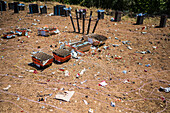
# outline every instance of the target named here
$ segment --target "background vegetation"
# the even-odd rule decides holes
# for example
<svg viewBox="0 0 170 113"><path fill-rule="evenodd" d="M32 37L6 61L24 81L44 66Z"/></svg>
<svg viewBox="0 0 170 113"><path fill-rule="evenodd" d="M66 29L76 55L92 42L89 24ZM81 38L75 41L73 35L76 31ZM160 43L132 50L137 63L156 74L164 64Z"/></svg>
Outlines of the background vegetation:
<svg viewBox="0 0 170 113"><path fill-rule="evenodd" d="M74 4L88 7L94 7L108 9L118 10L123 11L127 11L137 13L157 14L162 14L162 13L170 15L170 0L39 0L42 1L55 1L66 4ZM23 1L28 2L35 1L37 0L17 0L19 1Z"/></svg>

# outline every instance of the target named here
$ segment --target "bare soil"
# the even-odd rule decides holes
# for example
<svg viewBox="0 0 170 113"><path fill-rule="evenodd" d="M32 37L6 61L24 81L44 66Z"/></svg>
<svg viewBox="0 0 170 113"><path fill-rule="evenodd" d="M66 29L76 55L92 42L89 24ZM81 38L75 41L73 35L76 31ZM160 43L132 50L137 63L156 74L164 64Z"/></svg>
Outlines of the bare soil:
<svg viewBox="0 0 170 113"><path fill-rule="evenodd" d="M170 97L169 93L159 91L160 86L169 88L170 80L170 22L169 18L167 21L167 27L163 28L155 28L155 26L159 26L160 18L145 18L143 25L133 25L137 22L135 18L130 18L126 16L122 17L122 21L118 22L111 22L110 20L111 16L105 15L105 19L100 20L96 29L96 34L107 36L107 40L105 45L99 47L101 52L94 51L96 55L92 54L92 48L83 56L79 59L71 59L67 62L60 64L53 63L51 66L43 70L38 70L34 67L27 65L32 62L31 55L32 52L40 51L40 50L48 54L52 55L52 50L59 48L59 41L78 41L82 38L83 34L73 32L70 17L52 16L37 14L29 14L28 3L25 3L26 7L25 11L20 11L19 14L14 14L12 10L7 10L0 15L0 34L13 30L18 26L22 28L29 28L33 31L29 33L29 37L23 36L18 36L12 39L0 39L0 102L0 113L7 113L23 112L38 113L58 112L62 113L66 112L79 113L87 113L91 107L94 113L98 113L139 112L157 112L170 113ZM60 30L60 34L54 35L48 37L38 36L38 28L45 26L52 27L56 27ZM55 99L55 95L59 92L68 91L76 91L69 103ZM93 13L90 32L91 33L97 19L97 9L93 8L91 9L87 9L87 16L85 24L85 29L87 29L90 11L93 10ZM55 2L47 2L48 14L53 12L53 6L59 3ZM74 9L83 7L72 5L72 14L77 31L76 19ZM58 69L62 68L69 71L70 75L66 77L64 73ZM101 81L105 80L108 86L98 86ZM84 68L86 69L85 73L76 78L76 74L80 73ZM151 53L143 54L138 52L147 51L148 49ZM7 91L2 90L9 85L12 86ZM115 102L115 107L110 106L110 102ZM130 41L129 44L123 44L122 41ZM30 72L27 70L37 70L37 73ZM112 44L119 44L119 47L113 47ZM104 46L109 46L108 50L103 49ZM122 59L114 59L118 56L122 56ZM38 101L40 98L46 99L46 101ZM80 28L82 28L82 20L80 20ZM87 100L88 104L87 106L83 100ZM151 67L146 67L147 63L151 65ZM39 5L43 5L45 3L39 3ZM37 25L32 25L32 23L37 23ZM82 84L80 83L86 80L88 80ZM128 49L129 45L132 49ZM123 73L124 69L127 73ZM146 26L146 29L141 29Z"/></svg>

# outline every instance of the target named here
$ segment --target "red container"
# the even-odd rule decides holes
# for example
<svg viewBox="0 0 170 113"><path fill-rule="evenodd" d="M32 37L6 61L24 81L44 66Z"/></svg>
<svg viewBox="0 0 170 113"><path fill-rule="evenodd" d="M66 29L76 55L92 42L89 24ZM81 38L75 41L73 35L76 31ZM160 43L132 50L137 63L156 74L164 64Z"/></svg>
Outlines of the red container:
<svg viewBox="0 0 170 113"><path fill-rule="evenodd" d="M33 63L36 64L37 67L43 67L52 65L53 60L53 56L47 54L43 52L38 52L32 56Z"/></svg>
<svg viewBox="0 0 170 113"><path fill-rule="evenodd" d="M56 49L58 50L54 50L53 53L53 54L55 61L62 63L70 59L71 57L71 52L69 50L63 49Z"/></svg>

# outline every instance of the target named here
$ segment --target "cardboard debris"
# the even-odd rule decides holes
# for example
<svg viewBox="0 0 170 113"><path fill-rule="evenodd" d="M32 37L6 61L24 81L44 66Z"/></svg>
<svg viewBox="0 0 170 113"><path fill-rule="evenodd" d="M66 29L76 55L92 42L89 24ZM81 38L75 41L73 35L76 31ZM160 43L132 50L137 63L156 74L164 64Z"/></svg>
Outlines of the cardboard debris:
<svg viewBox="0 0 170 113"><path fill-rule="evenodd" d="M60 31L56 28L47 28L46 27L38 29L38 35L45 36L47 36L60 33Z"/></svg>
<svg viewBox="0 0 170 113"><path fill-rule="evenodd" d="M89 51L89 50L91 46L91 44L89 42L85 41L86 42L81 41L77 41L77 42L70 43L69 46L70 47L74 49L79 52L83 52L81 53L85 52Z"/></svg>
<svg viewBox="0 0 170 113"><path fill-rule="evenodd" d="M28 33L30 31L25 28L16 28L16 34L20 36L28 36Z"/></svg>
<svg viewBox="0 0 170 113"><path fill-rule="evenodd" d="M68 101L66 102L70 101L71 98L75 92L76 91L65 91L63 92L59 92L55 97L56 99L61 100Z"/></svg>
<svg viewBox="0 0 170 113"><path fill-rule="evenodd" d="M83 40L86 41L87 41L95 46L98 46L104 44L107 39L108 38L102 35L96 34L91 34L83 36Z"/></svg>
<svg viewBox="0 0 170 113"><path fill-rule="evenodd" d="M4 38L10 39L11 38L15 38L15 36L16 36L14 31L10 31L10 32L3 33L2 36Z"/></svg>

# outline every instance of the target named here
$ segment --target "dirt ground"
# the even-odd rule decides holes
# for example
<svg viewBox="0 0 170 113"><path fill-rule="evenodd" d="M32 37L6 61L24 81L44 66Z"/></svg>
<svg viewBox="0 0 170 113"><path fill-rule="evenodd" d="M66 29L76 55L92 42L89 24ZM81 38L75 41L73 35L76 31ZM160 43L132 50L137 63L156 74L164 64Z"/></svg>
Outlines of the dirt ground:
<svg viewBox="0 0 170 113"><path fill-rule="evenodd" d="M79 113L87 113L91 109L95 113L116 113L121 112L125 113L132 112L136 113L139 112L157 112L170 113L170 94L159 90L160 86L164 87L170 87L170 40L170 19L167 20L167 27L163 28L154 28L159 25L160 18L145 18L143 25L133 25L137 22L135 18L130 18L126 16L122 17L122 21L118 22L110 22L111 16L105 15L105 19L100 20L96 29L95 33L106 36L108 38L104 46L100 46L101 52L94 51L96 55L92 55L92 49L78 59L71 59L67 62L60 64L53 63L51 66L42 71L28 65L28 64L32 62L31 55L32 52L41 51L52 55L52 50L59 48L59 41L79 41L84 34L74 33L71 23L70 17L53 16L36 14L29 14L28 4L27 2L25 11L20 11L19 14L14 14L12 10L8 10L0 14L0 34L9 31L14 30L17 26L23 28L29 28L33 31L30 32L28 37L24 36L18 36L12 39L0 39L0 103L0 113L17 113L22 112L39 113L58 112L62 113L66 112ZM45 26L52 27L56 27L60 30L60 34L53 35L48 37L38 36L38 28ZM76 91L68 103L54 98L56 94L64 91ZM93 13L90 32L91 33L97 19L97 9L93 8L94 9L87 9L87 16L85 24L85 29L87 29L90 10L93 10ZM50 2L52 3L47 3L48 10L48 14L53 13L53 6L59 3ZM79 6L72 5L72 14L77 31L76 19L74 10L81 7ZM70 75L68 77L58 69L62 68L69 71ZM87 70L77 79L75 75L85 68ZM104 80L108 84L105 86L99 86L99 83ZM2 89L5 88L9 85L11 85L7 92ZM28 72L30 70L37 70L37 73ZM115 107L110 106L111 102L115 102ZM150 52L143 54L140 52L149 50ZM129 41L128 44L123 44L122 41ZM118 56L122 56L122 59L114 59ZM38 101L40 98L46 99L46 101ZM80 28L82 28L82 20L80 20ZM113 44L118 44L118 47L113 47ZM108 49L104 49L105 45L109 47ZM152 65L150 67L144 66L148 64ZM32 25L32 23L37 23L37 25ZM147 29L142 30L143 26ZM38 4L42 5L45 3L40 3ZM129 45L132 49L128 49ZM84 100L89 104L85 104Z"/></svg>

